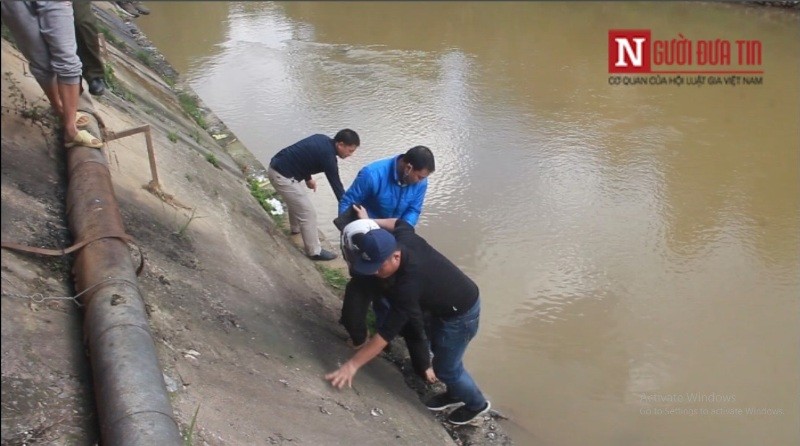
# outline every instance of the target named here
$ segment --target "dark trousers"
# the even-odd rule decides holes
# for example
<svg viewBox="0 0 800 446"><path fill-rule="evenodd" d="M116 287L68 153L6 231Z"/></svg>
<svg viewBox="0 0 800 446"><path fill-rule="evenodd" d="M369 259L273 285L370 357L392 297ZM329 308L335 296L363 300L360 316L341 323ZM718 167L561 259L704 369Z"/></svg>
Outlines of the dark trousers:
<svg viewBox="0 0 800 446"><path fill-rule="evenodd" d="M91 8L91 2L87 0L73 0L72 4L73 8L74 20L77 45L77 53L83 65L82 75L87 82L94 78L104 78L104 66L100 55L100 51L96 18Z"/></svg>
<svg viewBox="0 0 800 446"><path fill-rule="evenodd" d="M346 286L344 299L340 321L348 333L354 345L359 345L365 342L367 334L366 317L371 303L376 313L376 327L380 328L389 310L383 299L385 292L381 279L370 276L352 275L351 279ZM412 365L416 373L422 376L430 364L430 349L428 340L412 329L411 324L406 324L400 332L400 336L404 338L410 357Z"/></svg>
<svg viewBox="0 0 800 446"><path fill-rule="evenodd" d="M370 305L375 301L379 303L383 293L383 289L380 281L377 277L353 275L346 286L340 322L344 327L348 333L354 345L360 345L365 341L368 334L366 320L367 315Z"/></svg>

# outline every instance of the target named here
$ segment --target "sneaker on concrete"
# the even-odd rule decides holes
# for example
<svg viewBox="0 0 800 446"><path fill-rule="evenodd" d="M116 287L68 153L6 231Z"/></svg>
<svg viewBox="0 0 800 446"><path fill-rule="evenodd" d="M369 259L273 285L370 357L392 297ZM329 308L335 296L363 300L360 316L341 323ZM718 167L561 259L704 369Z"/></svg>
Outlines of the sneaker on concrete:
<svg viewBox="0 0 800 446"><path fill-rule="evenodd" d="M455 425L460 425L469 424L479 420L483 415L489 412L491 405L488 400L482 409L476 410L471 410L463 406L452 412L448 417L448 422L449 422Z"/></svg>
<svg viewBox="0 0 800 446"><path fill-rule="evenodd" d="M319 254L312 256L310 256L311 259L317 261L328 261L337 258L336 254L331 252L324 249L322 249Z"/></svg>
<svg viewBox="0 0 800 446"><path fill-rule="evenodd" d="M446 410L452 408L459 407L464 405L464 403L449 396L448 393L442 393L431 398L425 402L425 406L430 410L435 411L441 411Z"/></svg>

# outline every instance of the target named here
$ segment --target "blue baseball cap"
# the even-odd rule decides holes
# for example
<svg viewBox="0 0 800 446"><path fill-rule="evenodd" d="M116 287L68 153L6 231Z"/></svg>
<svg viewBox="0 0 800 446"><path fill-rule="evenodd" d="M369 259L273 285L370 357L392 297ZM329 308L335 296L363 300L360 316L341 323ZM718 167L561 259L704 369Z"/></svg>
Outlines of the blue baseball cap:
<svg viewBox="0 0 800 446"><path fill-rule="evenodd" d="M353 270L357 273L363 275L374 275L383 263L396 249L397 243L393 235L384 229L373 229L357 237L353 237L353 245L359 251L352 265Z"/></svg>

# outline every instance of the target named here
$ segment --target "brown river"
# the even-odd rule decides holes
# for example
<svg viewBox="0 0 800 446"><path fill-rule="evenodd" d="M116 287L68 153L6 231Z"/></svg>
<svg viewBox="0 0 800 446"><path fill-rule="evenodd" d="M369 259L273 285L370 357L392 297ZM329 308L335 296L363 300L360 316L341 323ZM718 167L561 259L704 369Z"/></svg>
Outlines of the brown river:
<svg viewBox="0 0 800 446"><path fill-rule="evenodd" d="M364 164L422 143L434 151L438 168L431 176L419 232L471 276L481 288L483 310L479 334L469 347L465 363L496 408L511 419L509 430L518 445L797 445L800 439L800 15L782 10L716 3L358 2L146 2L153 14L135 20L208 105L265 165L278 150L310 134L352 128L361 134L362 145L353 157L339 163L345 188ZM691 84L691 73L669 84L616 84L609 72L609 33L613 29L651 29L653 39L760 41L759 83L731 85ZM314 199L326 236L334 238L335 197L321 174ZM735 52L732 64L715 70L738 68Z"/></svg>

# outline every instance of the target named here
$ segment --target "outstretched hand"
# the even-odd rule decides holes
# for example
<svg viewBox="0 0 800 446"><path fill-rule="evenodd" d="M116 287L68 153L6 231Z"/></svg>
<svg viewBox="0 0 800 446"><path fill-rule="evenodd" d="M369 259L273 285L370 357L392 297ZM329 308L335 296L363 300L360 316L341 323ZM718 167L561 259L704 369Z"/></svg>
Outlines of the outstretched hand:
<svg viewBox="0 0 800 446"><path fill-rule="evenodd" d="M385 347L389 343L377 332L366 344L362 346L350 360L341 365L339 369L324 376L326 380L330 381L333 386L340 389L346 385L351 388L354 376L359 368L378 355Z"/></svg>
<svg viewBox="0 0 800 446"><path fill-rule="evenodd" d="M348 361L337 370L333 372L329 373L324 376L325 379L331 382L331 385L339 389L340 389L346 385L351 388L352 386L352 381L357 371L357 369Z"/></svg>

